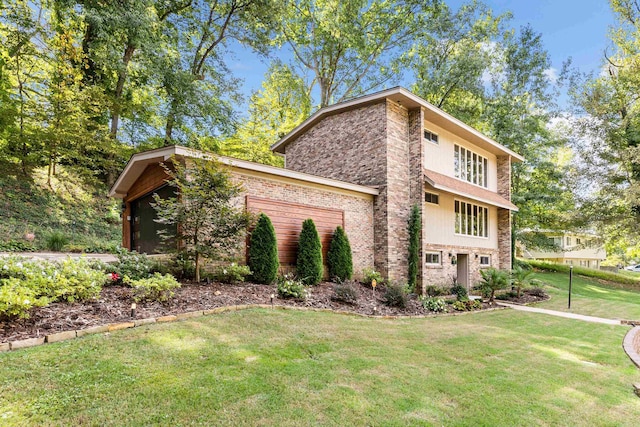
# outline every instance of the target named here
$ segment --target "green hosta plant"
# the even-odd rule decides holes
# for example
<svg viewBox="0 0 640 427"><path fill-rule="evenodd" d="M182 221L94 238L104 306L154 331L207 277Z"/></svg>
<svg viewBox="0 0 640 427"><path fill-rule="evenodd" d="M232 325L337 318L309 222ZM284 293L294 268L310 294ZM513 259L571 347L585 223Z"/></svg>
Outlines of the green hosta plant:
<svg viewBox="0 0 640 427"><path fill-rule="evenodd" d="M447 304L444 300L440 298L430 297L421 297L420 300L424 308L432 312L439 313L443 313L447 312Z"/></svg>
<svg viewBox="0 0 640 427"><path fill-rule="evenodd" d="M277 289L278 295L284 298L289 298L306 299L310 294L310 293L302 281L293 278L289 276L285 275L277 278Z"/></svg>

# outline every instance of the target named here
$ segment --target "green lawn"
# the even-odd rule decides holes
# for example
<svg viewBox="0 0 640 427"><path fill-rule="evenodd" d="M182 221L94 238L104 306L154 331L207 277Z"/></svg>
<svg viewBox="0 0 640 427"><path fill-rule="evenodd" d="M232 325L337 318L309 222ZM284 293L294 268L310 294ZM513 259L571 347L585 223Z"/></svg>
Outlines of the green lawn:
<svg viewBox="0 0 640 427"><path fill-rule="evenodd" d="M310 425L524 425L636 426L640 417L640 399L633 394L632 383L640 383L640 373L620 348L627 327L595 324L509 310L428 319L378 320L323 313L268 310L234 312L169 324L158 324L7 353L0 353L0 425L266 425L287 426Z"/></svg>
<svg viewBox="0 0 640 427"><path fill-rule="evenodd" d="M571 310L567 309L569 280L568 274L549 272L536 272L534 277L550 285L546 289L551 296L550 300L537 304L538 307L571 312L614 319L621 319L640 320L640 292L636 290L631 290L629 286L605 282L576 275L573 276Z"/></svg>

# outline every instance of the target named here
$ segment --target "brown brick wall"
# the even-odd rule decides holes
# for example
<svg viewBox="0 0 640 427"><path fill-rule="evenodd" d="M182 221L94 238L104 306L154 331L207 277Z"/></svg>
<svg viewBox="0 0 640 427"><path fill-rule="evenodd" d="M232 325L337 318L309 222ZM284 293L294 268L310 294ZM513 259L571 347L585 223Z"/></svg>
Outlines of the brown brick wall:
<svg viewBox="0 0 640 427"><path fill-rule="evenodd" d="M409 111L409 148L410 200L411 206L415 204L419 207L423 224L425 220L425 214L423 172L424 168L423 147L423 133L424 113L422 108ZM424 293L424 262L419 262L418 267L418 277L417 288L420 293ZM419 260L424 260L424 254L422 249L425 241L426 234L424 225L423 225L420 240Z"/></svg>
<svg viewBox="0 0 640 427"><path fill-rule="evenodd" d="M339 191L332 191L318 187L312 187L284 181L269 179L268 175L251 175L235 173L232 178L243 186L243 191L236 203L244 205L245 196L248 195L316 207L343 210L344 214L344 229L350 241L353 255L354 274L358 277L364 267L370 268L374 265L373 246L373 196L360 195Z"/></svg>
<svg viewBox="0 0 640 427"><path fill-rule="evenodd" d="M409 162L410 158L409 141L409 111L394 101L387 101L387 162L386 205L387 229L385 238L387 250L387 264L386 272L389 279L403 281L407 278L408 237L407 226L412 202L410 196L411 186Z"/></svg>
<svg viewBox="0 0 640 427"><path fill-rule="evenodd" d="M452 278L457 276L457 264L452 264L449 253L456 257L461 253L468 254L469 287L471 288L477 284L481 279L480 270L480 255L489 255L491 258L491 267L497 268L499 263L499 251L482 248L463 247L446 245L431 245L427 244L424 251L442 251L442 262L440 266L434 266L424 265L425 261L424 256L422 261L424 268L424 277L425 285L432 285L448 287L452 287Z"/></svg>
<svg viewBox="0 0 640 427"><path fill-rule="evenodd" d="M512 257L511 214L509 210L498 208L498 244L500 255L499 269L511 269ZM497 163L498 185L498 194L510 201L511 199L511 156L497 156Z"/></svg>
<svg viewBox="0 0 640 427"><path fill-rule="evenodd" d="M384 184L386 176L386 117L385 102L380 103L333 115L325 118L308 131L286 146L286 168L319 176L336 179L358 184L371 186Z"/></svg>

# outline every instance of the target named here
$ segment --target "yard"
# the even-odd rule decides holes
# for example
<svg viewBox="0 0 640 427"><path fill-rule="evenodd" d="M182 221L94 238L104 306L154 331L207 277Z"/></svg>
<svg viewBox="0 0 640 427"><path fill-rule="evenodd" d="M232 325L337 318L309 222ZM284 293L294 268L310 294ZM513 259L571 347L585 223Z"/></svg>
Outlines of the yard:
<svg viewBox="0 0 640 427"><path fill-rule="evenodd" d="M550 294L551 299L535 305L537 307L563 311L569 311L581 314L616 319L640 320L640 293L631 285L618 284L580 276L574 274L572 286L571 311L568 307L568 298L569 278L567 273L545 272L537 272L534 277L550 285L544 289Z"/></svg>
<svg viewBox="0 0 640 427"><path fill-rule="evenodd" d="M636 425L640 415L640 400L633 392L632 383L640 383L640 373L620 348L627 327L602 325L506 310L426 319L381 320L325 313L261 309L233 312L169 324L158 324L7 353L0 354L0 423L4 425L44 424L61 425L507 425Z"/></svg>

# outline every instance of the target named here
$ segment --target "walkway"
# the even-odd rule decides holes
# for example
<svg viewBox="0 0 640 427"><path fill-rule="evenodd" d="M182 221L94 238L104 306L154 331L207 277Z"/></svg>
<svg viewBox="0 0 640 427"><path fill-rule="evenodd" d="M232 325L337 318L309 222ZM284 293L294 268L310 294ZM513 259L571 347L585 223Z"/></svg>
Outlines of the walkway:
<svg viewBox="0 0 640 427"><path fill-rule="evenodd" d="M550 315L567 318L585 321L589 322L613 325L620 325L622 324L620 320L609 319L566 312L552 310L519 305L501 302L497 302L497 305L514 309L515 310L540 313Z"/></svg>

